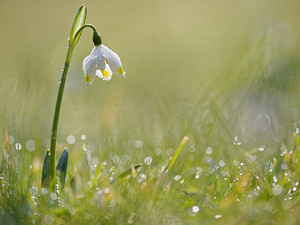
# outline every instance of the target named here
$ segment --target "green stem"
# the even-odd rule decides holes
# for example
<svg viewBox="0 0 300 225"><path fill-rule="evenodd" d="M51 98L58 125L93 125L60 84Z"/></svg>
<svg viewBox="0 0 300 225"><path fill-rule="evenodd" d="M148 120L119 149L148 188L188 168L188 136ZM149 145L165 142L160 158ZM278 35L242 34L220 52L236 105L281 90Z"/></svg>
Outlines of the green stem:
<svg viewBox="0 0 300 225"><path fill-rule="evenodd" d="M92 25L90 24L86 24L84 25L78 29L75 35L75 37L84 29L88 27L92 29L93 29L94 32L97 32L96 28Z"/></svg>
<svg viewBox="0 0 300 225"><path fill-rule="evenodd" d="M66 57L62 74L59 85L58 95L57 97L54 115L52 127L51 139L50 148L50 163L49 161L50 172L49 176L50 180L50 184L52 187L55 183L56 170L55 168L56 148L57 132L59 117L64 89L65 84L68 70L70 65L72 55L75 45L74 43L78 35L80 35L81 31L86 28L92 28L94 32L94 37L96 32L99 36L98 42L99 44L99 40L101 45L101 38L100 36L93 25L87 24L79 28L75 35L72 43L69 43ZM94 42L94 38L93 36L93 40Z"/></svg>
<svg viewBox="0 0 300 225"><path fill-rule="evenodd" d="M68 70L70 65L72 53L73 51L73 45L69 46L68 47L67 53L66 57L62 74L59 85L58 95L57 97L54 115L52 127L51 141L50 146L50 184L52 185L54 184L55 176L55 162L56 146L57 132L59 117L61 106L64 89L66 79Z"/></svg>

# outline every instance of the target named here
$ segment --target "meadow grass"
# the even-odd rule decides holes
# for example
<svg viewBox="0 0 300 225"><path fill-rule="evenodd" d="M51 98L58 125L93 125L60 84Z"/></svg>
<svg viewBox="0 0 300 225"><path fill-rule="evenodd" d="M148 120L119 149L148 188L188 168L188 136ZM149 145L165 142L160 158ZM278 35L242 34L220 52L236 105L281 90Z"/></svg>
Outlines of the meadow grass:
<svg viewBox="0 0 300 225"><path fill-rule="evenodd" d="M57 160L66 147L69 152L69 163L64 190L56 196L41 188L41 175L44 157L50 143L51 124L60 75L65 55L68 33L76 11L82 2L63 3L55 2L41 3L30 1L16 3L12 1L4 3L0 10L2 33L0 37L1 48L0 91L1 96L0 121L0 224L299 224L300 140L300 104L299 9L298 1L264 1L243 2L239 1L222 2L178 1L120 1L100 2L87 1L88 11L87 23L92 23L98 27L104 42L120 54L126 73L126 80L115 77L109 82L98 80L88 87L84 87L84 77L81 68L82 59L90 52L92 45L89 32L84 33L74 52L66 85L58 131ZM58 207L49 207L53 201Z"/></svg>

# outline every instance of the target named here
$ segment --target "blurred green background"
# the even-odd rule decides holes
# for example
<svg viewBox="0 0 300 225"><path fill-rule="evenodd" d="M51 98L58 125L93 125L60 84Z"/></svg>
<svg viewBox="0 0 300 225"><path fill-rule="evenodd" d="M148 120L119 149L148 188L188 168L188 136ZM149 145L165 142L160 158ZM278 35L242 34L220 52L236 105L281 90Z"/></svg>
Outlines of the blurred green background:
<svg viewBox="0 0 300 225"><path fill-rule="evenodd" d="M300 70L300 0L275 1L247 0L209 1L192 0L110 1L19 1L1 1L0 14L0 104L0 147L2 145L0 175L0 224L132 224L175 224L203 224L299 224L299 196ZM85 79L81 68L83 59L92 51L92 31L85 30L74 51L71 66L67 78L58 130L57 160L65 146L69 148L69 165L67 171L65 190L61 199L62 207L50 209L47 194L40 186L44 154L49 145L52 121L59 82L67 49L67 40L76 12L82 3L88 7L87 23L91 23L100 31L104 44L120 55L126 74L125 79L115 76L108 82L98 79L91 85L85 88ZM183 149L168 173L163 172L184 135L190 138ZM141 167L135 170L132 165L144 163ZM129 176L118 176L127 170ZM297 133L294 145L293 132Z"/></svg>
<svg viewBox="0 0 300 225"><path fill-rule="evenodd" d="M67 80L59 125L58 138L60 148L65 145L67 136L72 135L78 140L82 134L87 135L88 139L107 152L122 151L130 154L136 140L144 140L144 155L152 153L157 146L165 150L179 143L183 136L187 135L193 139L199 155L209 145L219 146L222 140L232 144L235 136L249 148L265 144L279 144L284 140L288 142L299 119L300 53L300 4L297 0L277 1L247 1L243 0L221 1L178 0L126 1L27 1L2 1L0 11L1 19L0 52L0 94L1 98L0 119L0 137L3 137L5 128L15 141L22 143L29 139L39 138L40 142L39 149L42 155L49 146L50 133L59 80L66 52L67 38L76 12L82 3L88 7L87 23L91 23L100 31L105 45L120 54L126 74L126 80L115 76L108 82L97 79L92 85L85 87L83 73L81 69L82 60L92 51L91 31L85 30L75 50ZM121 146L114 146L119 140L123 140Z"/></svg>

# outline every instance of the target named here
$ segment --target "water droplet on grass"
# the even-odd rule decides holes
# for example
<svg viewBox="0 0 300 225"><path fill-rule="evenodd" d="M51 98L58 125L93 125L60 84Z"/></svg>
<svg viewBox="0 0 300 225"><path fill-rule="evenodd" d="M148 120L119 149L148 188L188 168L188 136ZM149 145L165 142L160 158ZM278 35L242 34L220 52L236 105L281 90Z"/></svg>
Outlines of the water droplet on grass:
<svg viewBox="0 0 300 225"><path fill-rule="evenodd" d="M218 214L214 216L216 217L214 218L218 219L222 217L222 214Z"/></svg>
<svg viewBox="0 0 300 225"><path fill-rule="evenodd" d="M225 161L224 160L220 160L219 163L220 166L223 167L225 166Z"/></svg>
<svg viewBox="0 0 300 225"><path fill-rule="evenodd" d="M233 143L236 145L238 145L238 146L242 144L241 140L240 142L238 136L235 136L234 139Z"/></svg>
<svg viewBox="0 0 300 225"><path fill-rule="evenodd" d="M139 175L140 177L139 183L146 179L147 177L147 175L146 175L142 173L142 174Z"/></svg>
<svg viewBox="0 0 300 225"><path fill-rule="evenodd" d="M22 147L21 143L16 143L15 146L16 150L18 150L18 151L22 149Z"/></svg>
<svg viewBox="0 0 300 225"><path fill-rule="evenodd" d="M211 148L210 146L206 148L208 149L205 150L205 152L207 155L211 155L213 152L212 146Z"/></svg>
<svg viewBox="0 0 300 225"><path fill-rule="evenodd" d="M33 152L35 149L35 141L31 139L29 140L27 140L25 145L26 149L30 152Z"/></svg>
<svg viewBox="0 0 300 225"><path fill-rule="evenodd" d="M53 200L53 201L57 200L58 197L56 193L51 193L50 196L51 200Z"/></svg>
<svg viewBox="0 0 300 225"><path fill-rule="evenodd" d="M88 145L87 144L83 144L82 147L83 150L86 151L88 150Z"/></svg>
<svg viewBox="0 0 300 225"><path fill-rule="evenodd" d="M180 175L176 175L173 179L176 181L177 181L182 177Z"/></svg>
<svg viewBox="0 0 300 225"><path fill-rule="evenodd" d="M161 153L161 149L160 148L156 148L155 151L155 153L158 157Z"/></svg>
<svg viewBox="0 0 300 225"><path fill-rule="evenodd" d="M136 148L142 148L143 146L143 141L141 140L136 140L135 143Z"/></svg>
<svg viewBox="0 0 300 225"><path fill-rule="evenodd" d="M45 215L44 218L45 223L50 225L54 223L54 221L53 217L49 215Z"/></svg>
<svg viewBox="0 0 300 225"><path fill-rule="evenodd" d="M282 162L281 167L283 170L287 170L288 169L288 165L284 162Z"/></svg>
<svg viewBox="0 0 300 225"><path fill-rule="evenodd" d="M44 195L46 195L48 192L47 188L41 188L41 193Z"/></svg>
<svg viewBox="0 0 300 225"><path fill-rule="evenodd" d="M275 185L272 191L272 192L274 195L278 195L281 194L282 190L282 187L279 185Z"/></svg>
<svg viewBox="0 0 300 225"><path fill-rule="evenodd" d="M145 157L144 161L146 165L150 166L152 162L152 158L150 157Z"/></svg>
<svg viewBox="0 0 300 225"><path fill-rule="evenodd" d="M192 207L193 214L194 213L200 212L199 211L199 206L196 206L196 205Z"/></svg>
<svg viewBox="0 0 300 225"><path fill-rule="evenodd" d="M260 145L258 148L258 150L262 152L263 151L265 150L265 146L264 145Z"/></svg>
<svg viewBox="0 0 300 225"><path fill-rule="evenodd" d="M76 211L74 208L70 208L69 211L69 212L71 215L75 215Z"/></svg>
<svg viewBox="0 0 300 225"><path fill-rule="evenodd" d="M68 144L74 144L76 140L74 136L73 135L69 135L66 140Z"/></svg>
<svg viewBox="0 0 300 225"><path fill-rule="evenodd" d="M240 163L236 160L233 160L233 164L236 166L240 165L238 164Z"/></svg>

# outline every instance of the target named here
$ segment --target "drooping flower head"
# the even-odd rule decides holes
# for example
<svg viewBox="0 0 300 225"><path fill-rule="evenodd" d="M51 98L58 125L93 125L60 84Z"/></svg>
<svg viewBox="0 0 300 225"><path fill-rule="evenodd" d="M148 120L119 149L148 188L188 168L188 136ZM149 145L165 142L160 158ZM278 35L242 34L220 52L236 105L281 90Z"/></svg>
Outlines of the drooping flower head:
<svg viewBox="0 0 300 225"><path fill-rule="evenodd" d="M86 80L86 85L90 84L94 81L95 77L96 76L103 79L104 80L110 80L112 76L112 74L115 74L125 78L125 71L123 70L121 61L119 55L114 52L104 45L103 45L99 34L97 32L96 35L96 39L95 36L95 31L93 39L95 46L89 56L85 57L85 58L82 65ZM97 36L98 34L99 38L97 40Z"/></svg>

